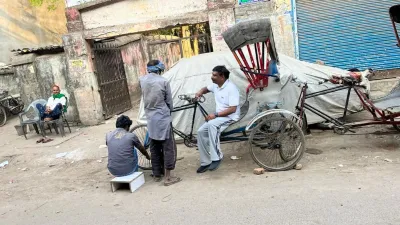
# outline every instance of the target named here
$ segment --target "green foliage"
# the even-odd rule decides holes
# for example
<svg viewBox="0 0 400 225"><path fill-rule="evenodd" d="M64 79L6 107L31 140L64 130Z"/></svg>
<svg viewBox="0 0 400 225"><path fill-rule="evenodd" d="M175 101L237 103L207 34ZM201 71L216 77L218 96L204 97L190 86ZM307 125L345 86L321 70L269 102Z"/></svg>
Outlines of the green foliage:
<svg viewBox="0 0 400 225"><path fill-rule="evenodd" d="M65 0L29 0L30 4L35 7L39 7L43 5L43 4L47 5L47 9L50 11L54 11L61 2Z"/></svg>

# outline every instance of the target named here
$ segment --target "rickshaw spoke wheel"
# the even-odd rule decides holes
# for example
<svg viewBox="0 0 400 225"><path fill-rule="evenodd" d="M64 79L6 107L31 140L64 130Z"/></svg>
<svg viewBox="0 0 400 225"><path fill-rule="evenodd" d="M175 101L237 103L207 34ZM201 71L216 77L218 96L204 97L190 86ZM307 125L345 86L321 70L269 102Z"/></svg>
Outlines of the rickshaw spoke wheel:
<svg viewBox="0 0 400 225"><path fill-rule="evenodd" d="M251 156L258 165L269 171L280 171L292 169L295 165L303 156L305 148L305 139L301 128L294 122L290 119L283 117L274 117L262 121L253 129L250 135L248 144L249 144Z"/></svg>
<svg viewBox="0 0 400 225"><path fill-rule="evenodd" d="M138 138L139 140L145 148L147 152L151 155L150 150L150 140L147 129L147 125L145 124L141 124L143 125L138 125L134 127L130 130L130 132L135 134ZM151 160L148 160L137 148L138 162L138 167L143 170L151 170L152 168Z"/></svg>

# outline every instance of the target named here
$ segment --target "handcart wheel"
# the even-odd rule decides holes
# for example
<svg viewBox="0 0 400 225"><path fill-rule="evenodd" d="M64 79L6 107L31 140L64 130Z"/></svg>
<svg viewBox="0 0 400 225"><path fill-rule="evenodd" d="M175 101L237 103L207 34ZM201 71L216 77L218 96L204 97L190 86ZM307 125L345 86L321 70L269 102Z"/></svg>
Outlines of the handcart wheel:
<svg viewBox="0 0 400 225"><path fill-rule="evenodd" d="M249 138L250 152L253 159L258 165L269 171L282 171L292 169L303 156L305 149L305 140L304 135L300 127L293 121L285 117L272 117L262 121L252 130Z"/></svg>
<svg viewBox="0 0 400 225"><path fill-rule="evenodd" d="M1 127L5 125L7 120L7 116L5 108L2 106L0 106L0 127Z"/></svg>
<svg viewBox="0 0 400 225"><path fill-rule="evenodd" d="M147 129L147 125L145 124L141 124L143 125L138 125L134 127L130 130L130 132L135 134L138 138L149 154L150 156L150 140ZM143 170L151 170L152 168L151 160L146 159L146 157L138 150L137 149L138 159L138 167Z"/></svg>

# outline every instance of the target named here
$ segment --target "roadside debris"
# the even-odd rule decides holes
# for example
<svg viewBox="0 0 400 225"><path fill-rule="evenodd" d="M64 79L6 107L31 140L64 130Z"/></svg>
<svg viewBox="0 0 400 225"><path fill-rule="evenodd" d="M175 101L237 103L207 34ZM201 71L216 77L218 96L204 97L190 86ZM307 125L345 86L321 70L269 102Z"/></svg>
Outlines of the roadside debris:
<svg viewBox="0 0 400 225"><path fill-rule="evenodd" d="M296 170L301 170L303 168L302 164L296 164L294 168Z"/></svg>
<svg viewBox="0 0 400 225"><path fill-rule="evenodd" d="M8 165L9 163L9 161L5 161L0 164L0 168L2 168Z"/></svg>
<svg viewBox="0 0 400 225"><path fill-rule="evenodd" d="M264 168L255 168L253 171L253 172L255 175L259 175L264 174L265 170Z"/></svg>
<svg viewBox="0 0 400 225"><path fill-rule="evenodd" d="M387 158L385 159L384 160L384 161L389 162L391 162L389 163L393 162L393 160Z"/></svg>
<svg viewBox="0 0 400 225"><path fill-rule="evenodd" d="M56 165L54 164L50 164L49 167L54 167Z"/></svg>
<svg viewBox="0 0 400 225"><path fill-rule="evenodd" d="M230 159L233 160L237 160L241 159L241 157L233 156L231 156Z"/></svg>
<svg viewBox="0 0 400 225"><path fill-rule="evenodd" d="M97 160L98 163L102 163L102 160Z"/></svg>
<svg viewBox="0 0 400 225"><path fill-rule="evenodd" d="M341 164L337 165L342 168L343 167L345 167Z"/></svg>
<svg viewBox="0 0 400 225"><path fill-rule="evenodd" d="M69 152L62 152L64 153L60 153L56 154L56 158L61 158L65 157L68 153Z"/></svg>
<svg viewBox="0 0 400 225"><path fill-rule="evenodd" d="M24 168L20 170L24 171L28 171L30 169L28 168Z"/></svg>
<svg viewBox="0 0 400 225"><path fill-rule="evenodd" d="M54 147L57 149L61 147L59 146Z"/></svg>
<svg viewBox="0 0 400 225"><path fill-rule="evenodd" d="M107 145L101 145L100 144L99 149L107 148Z"/></svg>

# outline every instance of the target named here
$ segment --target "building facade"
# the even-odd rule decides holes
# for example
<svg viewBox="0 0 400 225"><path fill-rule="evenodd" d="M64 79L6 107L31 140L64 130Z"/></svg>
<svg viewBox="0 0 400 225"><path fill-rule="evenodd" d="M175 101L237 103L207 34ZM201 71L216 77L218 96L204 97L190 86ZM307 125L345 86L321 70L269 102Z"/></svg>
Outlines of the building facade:
<svg viewBox="0 0 400 225"><path fill-rule="evenodd" d="M73 89L81 122L88 125L97 124L114 113L118 113L132 105L132 102L139 100L138 88L138 77L146 73L145 62L151 58L161 58L167 56L164 60L169 60L168 64L172 64L187 54L187 49L190 45L203 46L193 48L193 53L198 54L201 48L216 51L224 51L229 50L223 39L222 34L227 28L242 20L263 17L270 17L273 23L278 48L285 54L294 56L292 25L290 8L287 1L278 0L254 1L220 0L169 0L167 4L160 0L135 1L125 0L96 0L81 2L67 0L66 5L70 6L66 10L68 34L64 35L63 40L68 71L68 80ZM208 28L201 41L195 30L193 36L180 34L177 39L148 40L146 33L180 26L182 31L187 31L188 27L204 26ZM133 35L143 34L139 40L121 43L121 39L129 40ZM114 52L122 51L122 58ZM153 45L159 45L158 50L153 50ZM122 71L120 66L125 64L125 70ZM118 108L113 102L119 102ZM130 96L125 95L126 92L130 92ZM102 67L105 63L108 67Z"/></svg>

